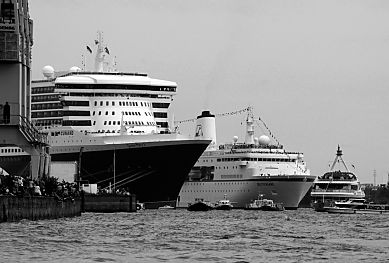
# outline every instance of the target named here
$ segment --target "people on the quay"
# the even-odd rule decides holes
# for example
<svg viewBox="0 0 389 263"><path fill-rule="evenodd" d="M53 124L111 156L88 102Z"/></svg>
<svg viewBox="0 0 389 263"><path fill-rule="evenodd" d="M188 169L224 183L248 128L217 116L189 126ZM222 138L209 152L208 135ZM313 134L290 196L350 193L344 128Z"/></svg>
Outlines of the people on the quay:
<svg viewBox="0 0 389 263"><path fill-rule="evenodd" d="M58 182L58 179L54 177L47 177L39 179L34 180L20 176L6 175L0 175L0 195L22 196L50 196L55 197L59 200L63 200L72 199L79 196L79 191L78 187L76 183Z"/></svg>

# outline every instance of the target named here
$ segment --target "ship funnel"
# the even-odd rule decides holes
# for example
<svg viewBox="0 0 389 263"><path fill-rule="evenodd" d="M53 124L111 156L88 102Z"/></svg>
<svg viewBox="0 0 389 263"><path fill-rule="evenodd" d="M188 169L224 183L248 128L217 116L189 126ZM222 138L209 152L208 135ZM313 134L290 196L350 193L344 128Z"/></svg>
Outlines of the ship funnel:
<svg viewBox="0 0 389 263"><path fill-rule="evenodd" d="M197 117L196 124L196 128L195 137L197 138L206 139L210 139L212 140L210 144L207 149L208 150L215 149L217 145L216 144L216 130L215 115L211 114L210 111L203 111L201 115Z"/></svg>

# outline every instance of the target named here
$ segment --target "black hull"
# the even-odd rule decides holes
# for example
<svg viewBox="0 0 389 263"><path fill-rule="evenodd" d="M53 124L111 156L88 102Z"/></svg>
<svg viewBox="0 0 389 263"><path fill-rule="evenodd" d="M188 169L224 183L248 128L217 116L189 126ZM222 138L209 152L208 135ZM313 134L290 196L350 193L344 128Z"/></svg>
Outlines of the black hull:
<svg viewBox="0 0 389 263"><path fill-rule="evenodd" d="M208 211L213 209L212 207L204 203L200 202L193 204L188 207L187 210L190 211Z"/></svg>
<svg viewBox="0 0 389 263"><path fill-rule="evenodd" d="M8 174L13 175L28 177L30 174L30 165L31 157L28 155L23 155L19 156L6 156L0 157L0 167L5 170Z"/></svg>
<svg viewBox="0 0 389 263"><path fill-rule="evenodd" d="M96 183L102 188L114 183L114 169L115 171L115 180L117 184L117 188L122 188L127 190L132 194L136 194L136 197L139 202L151 202L176 200L180 190L190 170L208 145L209 141L204 141L200 142L192 143L185 142L160 145L147 145L137 148L124 148L113 150L104 150L81 152L81 179L92 183ZM80 156L78 152L70 153L55 153L51 155L52 161L78 161ZM114 158L115 160L115 169L114 166Z"/></svg>

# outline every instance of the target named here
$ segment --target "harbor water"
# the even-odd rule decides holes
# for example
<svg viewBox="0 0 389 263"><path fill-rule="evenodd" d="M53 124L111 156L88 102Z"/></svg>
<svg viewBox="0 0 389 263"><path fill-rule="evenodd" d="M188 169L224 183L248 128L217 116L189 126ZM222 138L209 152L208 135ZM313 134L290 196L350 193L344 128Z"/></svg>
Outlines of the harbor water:
<svg viewBox="0 0 389 263"><path fill-rule="evenodd" d="M373 262L389 262L389 215L340 215L314 212L310 209L276 212L236 210L226 211L190 212L183 209L171 210L146 210L135 213L86 213L79 217L53 220L30 221L24 220L17 223L0 223L0 257L2 262L328 262L354 262L358 261Z"/></svg>

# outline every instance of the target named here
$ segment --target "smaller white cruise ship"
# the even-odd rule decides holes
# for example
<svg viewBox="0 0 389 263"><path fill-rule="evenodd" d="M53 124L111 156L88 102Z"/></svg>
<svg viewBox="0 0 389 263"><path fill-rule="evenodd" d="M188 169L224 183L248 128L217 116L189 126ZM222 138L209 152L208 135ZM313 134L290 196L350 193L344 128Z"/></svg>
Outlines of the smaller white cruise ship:
<svg viewBox="0 0 389 263"><path fill-rule="evenodd" d="M282 203L287 209L297 209L298 205L313 184L315 178L307 167L301 152L286 151L278 142L272 143L271 139L265 134L254 138L254 129L255 119L249 106L246 122L246 137L244 143L240 143L235 135L233 143L216 145L216 131L215 116L208 111L203 111L201 115L197 117L196 138L209 138L213 140L192 169L180 192L178 200L178 207L186 207L197 199L200 199L214 203L221 199L224 195L228 196L230 201L234 203L234 208L244 208L261 194L265 197L273 200L278 203Z"/></svg>
<svg viewBox="0 0 389 263"><path fill-rule="evenodd" d="M365 193L361 188L360 183L356 175L349 170L347 166L342 157L343 153L338 145L337 153L329 172L327 172L323 175L318 177L315 181L313 188L311 192L312 202L313 208L317 211L325 211L325 207L333 205L337 201L343 201L347 200L351 198L365 198Z"/></svg>

